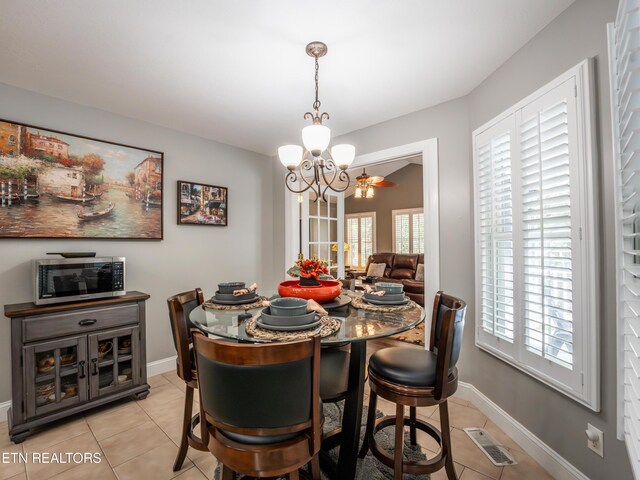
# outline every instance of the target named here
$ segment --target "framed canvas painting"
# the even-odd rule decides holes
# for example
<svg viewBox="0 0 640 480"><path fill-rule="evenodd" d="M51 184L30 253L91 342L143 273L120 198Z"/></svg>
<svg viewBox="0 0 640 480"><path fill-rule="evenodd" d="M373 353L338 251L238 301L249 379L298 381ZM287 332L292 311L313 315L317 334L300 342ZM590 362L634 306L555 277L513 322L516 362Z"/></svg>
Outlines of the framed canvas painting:
<svg viewBox="0 0 640 480"><path fill-rule="evenodd" d="M163 183L163 153L155 151L4 120L0 120L0 238L129 239L163 239L162 197Z"/></svg>
<svg viewBox="0 0 640 480"><path fill-rule="evenodd" d="M228 189L224 187L216 186L193 182L182 181L178 181L178 224L183 225L194 225L227 226L228 222Z"/></svg>

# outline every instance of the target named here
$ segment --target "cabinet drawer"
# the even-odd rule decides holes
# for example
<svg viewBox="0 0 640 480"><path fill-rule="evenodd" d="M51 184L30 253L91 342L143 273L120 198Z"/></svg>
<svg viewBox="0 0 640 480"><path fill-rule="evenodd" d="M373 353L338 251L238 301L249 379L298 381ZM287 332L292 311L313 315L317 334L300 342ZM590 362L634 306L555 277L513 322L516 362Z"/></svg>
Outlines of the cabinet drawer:
<svg viewBox="0 0 640 480"><path fill-rule="evenodd" d="M115 327L134 323L138 323L138 304L128 304L110 307L81 310L59 314L35 316L26 318L23 322L23 343L80 333Z"/></svg>

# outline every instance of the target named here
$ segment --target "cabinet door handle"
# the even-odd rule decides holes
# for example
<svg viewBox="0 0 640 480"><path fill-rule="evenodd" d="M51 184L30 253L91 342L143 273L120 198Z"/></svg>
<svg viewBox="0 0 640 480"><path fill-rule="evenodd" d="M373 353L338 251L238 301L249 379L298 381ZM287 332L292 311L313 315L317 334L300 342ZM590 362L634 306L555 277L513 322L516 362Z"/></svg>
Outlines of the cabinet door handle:
<svg viewBox="0 0 640 480"><path fill-rule="evenodd" d="M92 373L92 375L97 375L98 373L97 358L93 358L95 359L91 359Z"/></svg>
<svg viewBox="0 0 640 480"><path fill-rule="evenodd" d="M77 323L81 326L87 326L95 324L97 321L97 319L84 319L80 321Z"/></svg>
<svg viewBox="0 0 640 480"><path fill-rule="evenodd" d="M80 361L79 364L80 373L79 378L82 379L86 377L85 365L85 361Z"/></svg>

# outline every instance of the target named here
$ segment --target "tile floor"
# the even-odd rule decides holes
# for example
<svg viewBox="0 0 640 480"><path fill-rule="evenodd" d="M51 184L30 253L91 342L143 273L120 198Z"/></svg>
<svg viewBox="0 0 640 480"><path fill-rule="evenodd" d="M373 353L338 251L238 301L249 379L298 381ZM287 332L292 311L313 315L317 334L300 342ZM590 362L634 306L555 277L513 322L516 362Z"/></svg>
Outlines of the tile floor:
<svg viewBox="0 0 640 480"><path fill-rule="evenodd" d="M124 401L59 423L27 439L21 445L13 445L6 433L6 423L0 425L0 452L102 452L103 461L99 464L46 464L0 463L0 480L41 480L45 479L66 480L82 479L101 480L113 479L126 480L167 480L173 478L180 480L211 480L217 462L211 454L190 449L182 470L174 474L172 467L178 447L181 429L184 385L174 372L148 378L152 389L148 398L142 401ZM470 403L454 397L450 403L450 416L452 427L453 453L460 480L525 480L529 479L542 480L551 478L540 466ZM485 427L508 448L519 462L517 466L495 467L460 428L465 427ZM417 440L429 457L437 447L429 438L421 434ZM438 412L435 407L419 409L419 416L427 417L439 427ZM381 400L377 406L386 414L395 413L393 405ZM447 479L443 470L431 476L433 480Z"/></svg>

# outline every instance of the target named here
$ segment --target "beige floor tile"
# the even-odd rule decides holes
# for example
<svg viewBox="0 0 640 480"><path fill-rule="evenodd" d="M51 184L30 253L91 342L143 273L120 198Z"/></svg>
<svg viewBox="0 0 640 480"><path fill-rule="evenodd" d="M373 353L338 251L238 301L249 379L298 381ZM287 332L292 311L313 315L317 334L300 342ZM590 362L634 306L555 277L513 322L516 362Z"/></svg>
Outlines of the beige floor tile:
<svg viewBox="0 0 640 480"><path fill-rule="evenodd" d="M522 448L512 439L506 434L495 424L491 420L487 420L487 422L484 427L495 439L499 443L511 450L515 450L520 452L524 452Z"/></svg>
<svg viewBox="0 0 640 480"><path fill-rule="evenodd" d="M64 455L68 453L102 453L93 435L89 432L72 438L42 450L44 452L52 454ZM78 466L79 465L72 462L68 463L34 463L30 460L26 465L27 475L30 480L40 480L47 479Z"/></svg>
<svg viewBox="0 0 640 480"><path fill-rule="evenodd" d="M461 398L455 394L447 399L449 400L447 401L451 402L459 404L459 405L468 406L470 405L470 402Z"/></svg>
<svg viewBox="0 0 640 480"><path fill-rule="evenodd" d="M465 468L464 471L460 477L460 480L490 480L490 477L488 477L484 475L469 468Z"/></svg>
<svg viewBox="0 0 640 480"><path fill-rule="evenodd" d="M0 422L0 451L15 445L13 441L10 440L8 429L8 422Z"/></svg>
<svg viewBox="0 0 640 480"><path fill-rule="evenodd" d="M518 465L505 466L502 475L501 480L553 480L553 478L538 464L527 454L517 450L510 450L510 451L517 461Z"/></svg>
<svg viewBox="0 0 640 480"><path fill-rule="evenodd" d="M144 410L149 413L159 410L166 409L168 403L171 402L184 404L184 392L171 383L169 382L168 384L162 385L152 390L146 399L138 401L137 404Z"/></svg>
<svg viewBox="0 0 640 480"><path fill-rule="evenodd" d="M20 473L20 474L10 477L10 479L8 480L27 480L27 478L26 473Z"/></svg>
<svg viewBox="0 0 640 480"><path fill-rule="evenodd" d="M128 460L161 446L174 445L171 441L157 425L153 421L149 420L146 422L100 441L100 445L110 465L114 467L123 463Z"/></svg>
<svg viewBox="0 0 640 480"><path fill-rule="evenodd" d="M11 444L11 445L1 449L2 457L0 457L0 479L5 480L25 473L25 464L20 456L23 452L22 445Z"/></svg>
<svg viewBox="0 0 640 480"><path fill-rule="evenodd" d="M101 464L95 464L87 463L76 466L57 475L53 476L50 480L116 480L116 477L106 459L103 458Z"/></svg>
<svg viewBox="0 0 640 480"><path fill-rule="evenodd" d="M85 418L81 418L75 417L63 420L54 424L50 424L37 433L31 436L26 438L23 444L25 452L30 452L39 451L47 447L86 433L90 431Z"/></svg>
<svg viewBox="0 0 640 480"><path fill-rule="evenodd" d="M206 477L199 469L195 468L191 468L177 477L175 477L179 480L206 480L212 477Z"/></svg>
<svg viewBox="0 0 640 480"><path fill-rule="evenodd" d="M476 409L458 404L459 403L448 402L448 408L450 425L456 428L480 427L484 427L487 420L487 417ZM440 418L439 412L434 412L431 418Z"/></svg>
<svg viewBox="0 0 640 480"><path fill-rule="evenodd" d="M186 385L185 384L184 380L183 380L176 374L172 375L167 375L163 377L166 379L175 386L184 389Z"/></svg>
<svg viewBox="0 0 640 480"><path fill-rule="evenodd" d="M440 448L436 440L426 433L420 430L417 430L417 441L420 446L429 451L435 453L439 452ZM432 425L439 430L441 430L441 426L440 422L434 419L428 419L427 421Z"/></svg>
<svg viewBox="0 0 640 480"><path fill-rule="evenodd" d="M453 459L457 462L476 471L488 476L493 479L499 479L503 468L494 466L488 458L467 435L464 431L454 428L451 433L452 437L452 449Z"/></svg>
<svg viewBox="0 0 640 480"><path fill-rule="evenodd" d="M170 383L168 379L162 375L154 375L156 376L148 377L146 382L150 385L151 389L153 389L163 385Z"/></svg>
<svg viewBox="0 0 640 480"><path fill-rule="evenodd" d="M445 468L443 468L436 472L431 474L430 480L448 480ZM458 463L454 462L454 468L459 479L466 469L464 466Z"/></svg>
<svg viewBox="0 0 640 480"><path fill-rule="evenodd" d="M124 431L141 424L149 420L148 415L139 407L138 402L131 401L116 408L100 412L86 417L87 422L92 432L98 440L102 440L116 434Z"/></svg>
<svg viewBox="0 0 640 480"><path fill-rule="evenodd" d="M181 472L185 471L193 467L193 463L187 458L185 461L183 468L180 472L172 472L173 465L178 449L174 444L159 447L136 457L114 468L114 470L119 480L137 480L142 479L167 480L176 476Z"/></svg>
<svg viewBox="0 0 640 480"><path fill-rule="evenodd" d="M212 479L216 467L218 463L217 459L209 452L200 452L190 449L187 457L192 458L192 459L196 466L208 479ZM197 453L194 458L190 455L192 451Z"/></svg>

